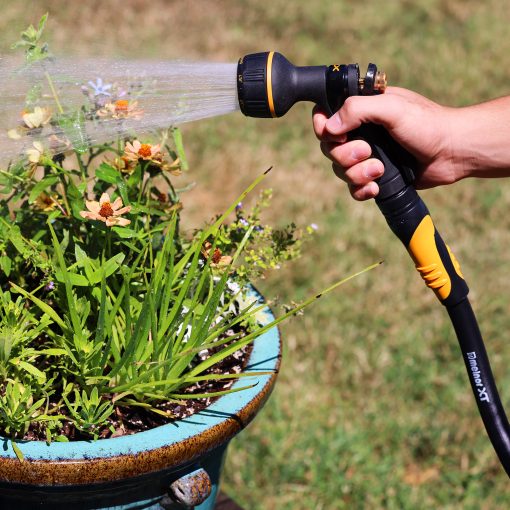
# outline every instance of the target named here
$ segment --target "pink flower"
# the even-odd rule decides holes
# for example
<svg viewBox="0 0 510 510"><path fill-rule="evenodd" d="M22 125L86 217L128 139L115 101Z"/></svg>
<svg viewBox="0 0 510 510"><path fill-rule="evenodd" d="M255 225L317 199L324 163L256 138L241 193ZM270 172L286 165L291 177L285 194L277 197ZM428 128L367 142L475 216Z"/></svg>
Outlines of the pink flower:
<svg viewBox="0 0 510 510"><path fill-rule="evenodd" d="M125 146L124 152L124 156L127 160L136 161L140 159L151 161L161 164L162 158L161 149L159 144L154 145L148 144L142 144L139 140L134 140L133 143L127 142Z"/></svg>
<svg viewBox="0 0 510 510"><path fill-rule="evenodd" d="M112 204L108 193L103 193L99 201L86 201L86 206L89 211L81 211L80 214L81 218L103 221L108 226L125 226L130 224L130 220L121 217L122 214L127 213L131 210L131 206L122 207L122 200L119 196Z"/></svg>

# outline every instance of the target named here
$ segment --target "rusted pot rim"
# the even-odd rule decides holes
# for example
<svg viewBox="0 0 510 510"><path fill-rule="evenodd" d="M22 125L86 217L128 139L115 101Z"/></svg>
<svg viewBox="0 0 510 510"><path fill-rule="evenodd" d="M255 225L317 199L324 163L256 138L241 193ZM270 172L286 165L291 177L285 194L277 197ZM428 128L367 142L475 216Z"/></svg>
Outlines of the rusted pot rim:
<svg viewBox="0 0 510 510"><path fill-rule="evenodd" d="M272 371L272 375L254 375L235 382L233 388L255 384L255 387L223 396L201 412L182 420L132 435L94 441L78 441L66 443L54 442L49 445L42 441L16 442L26 459L22 462L16 457L9 439L3 439L3 447L0 453L0 481L6 482L48 486L77 485L115 481L192 463L204 454L229 440L247 425L266 401L275 383L280 364L281 344L278 329L274 326L255 340L246 371L255 372ZM275 318L267 307L265 311L271 321Z"/></svg>

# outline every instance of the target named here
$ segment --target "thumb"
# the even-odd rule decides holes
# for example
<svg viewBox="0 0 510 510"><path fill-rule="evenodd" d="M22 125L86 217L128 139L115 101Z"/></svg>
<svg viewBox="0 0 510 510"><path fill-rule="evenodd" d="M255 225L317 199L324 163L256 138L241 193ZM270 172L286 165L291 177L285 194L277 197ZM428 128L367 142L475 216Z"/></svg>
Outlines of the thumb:
<svg viewBox="0 0 510 510"><path fill-rule="evenodd" d="M363 123L373 123L383 125L386 129L391 130L402 116L405 100L403 97L395 94L388 93L376 96L352 96L347 98L340 110L327 120L325 130L333 135L337 135L344 134L359 127Z"/></svg>

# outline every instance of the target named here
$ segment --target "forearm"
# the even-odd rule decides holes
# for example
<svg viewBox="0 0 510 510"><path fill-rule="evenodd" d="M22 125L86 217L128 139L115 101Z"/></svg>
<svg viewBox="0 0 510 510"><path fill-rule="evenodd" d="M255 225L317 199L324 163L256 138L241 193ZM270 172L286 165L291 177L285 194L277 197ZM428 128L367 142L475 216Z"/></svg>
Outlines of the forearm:
<svg viewBox="0 0 510 510"><path fill-rule="evenodd" d="M477 105L451 110L450 120L451 136L451 151L453 163L457 169L459 178L472 177L501 177L510 176L510 96L508 96Z"/></svg>

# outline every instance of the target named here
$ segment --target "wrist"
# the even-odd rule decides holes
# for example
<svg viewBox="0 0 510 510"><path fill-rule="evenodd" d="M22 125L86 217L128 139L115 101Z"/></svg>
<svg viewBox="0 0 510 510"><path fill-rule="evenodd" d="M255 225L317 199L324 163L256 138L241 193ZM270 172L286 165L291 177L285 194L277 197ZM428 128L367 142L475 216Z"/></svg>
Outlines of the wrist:
<svg viewBox="0 0 510 510"><path fill-rule="evenodd" d="M510 140L510 96L478 105L461 108L450 109L449 116L451 138L450 145L450 154L452 165L459 180L468 177L501 177L510 176L510 146L508 140Z"/></svg>

